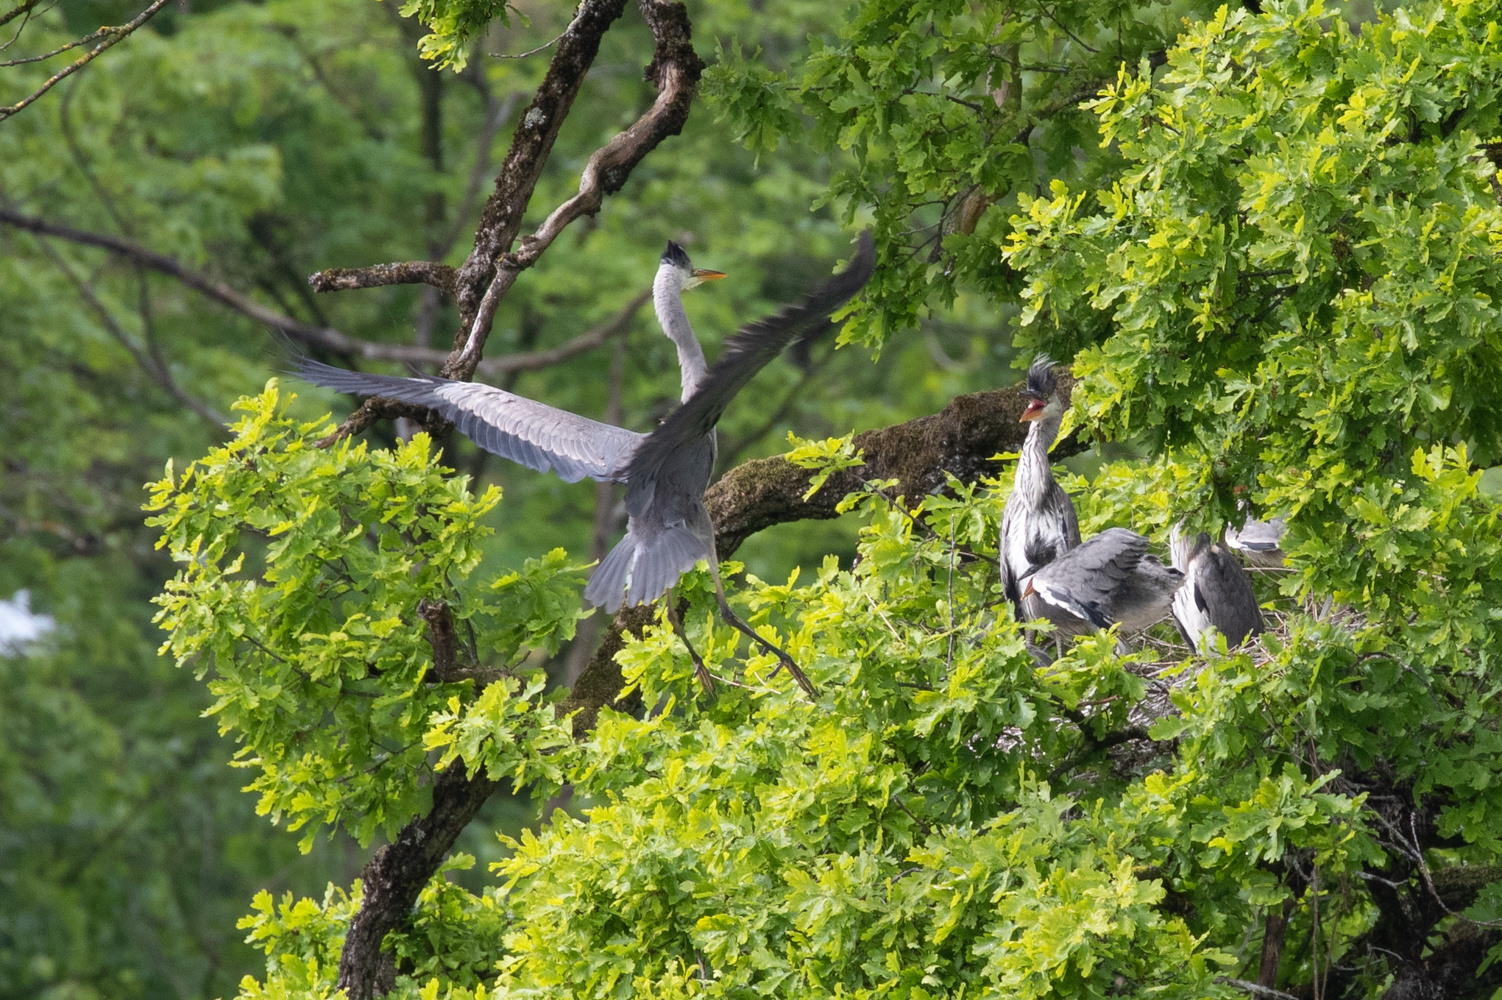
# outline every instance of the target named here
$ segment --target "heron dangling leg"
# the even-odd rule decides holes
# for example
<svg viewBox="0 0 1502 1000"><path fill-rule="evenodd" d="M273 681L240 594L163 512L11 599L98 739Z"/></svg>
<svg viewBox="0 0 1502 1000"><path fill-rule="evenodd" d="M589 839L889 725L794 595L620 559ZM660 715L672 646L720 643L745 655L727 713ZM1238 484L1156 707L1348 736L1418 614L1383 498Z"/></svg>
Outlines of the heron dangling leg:
<svg viewBox="0 0 1502 1000"><path fill-rule="evenodd" d="M678 611L676 595L673 588L669 588L665 593L667 615L674 630L687 649L695 667L695 674L708 696L713 697L716 692L714 680L702 658L690 641Z"/></svg>
<svg viewBox="0 0 1502 1000"><path fill-rule="evenodd" d="M818 694L816 687L786 652L760 635L748 624L733 612L727 601L720 576L717 554L711 540L711 552L709 565L714 582L718 605L722 619L779 659L779 669L786 668L794 679L811 699L817 700Z"/></svg>

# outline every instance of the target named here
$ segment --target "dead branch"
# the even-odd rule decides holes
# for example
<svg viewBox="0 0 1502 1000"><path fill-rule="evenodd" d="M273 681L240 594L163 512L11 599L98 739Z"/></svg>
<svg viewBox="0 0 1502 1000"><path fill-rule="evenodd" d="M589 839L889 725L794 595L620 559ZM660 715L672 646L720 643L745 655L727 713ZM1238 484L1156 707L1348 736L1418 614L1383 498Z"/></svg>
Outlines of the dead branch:
<svg viewBox="0 0 1502 1000"><path fill-rule="evenodd" d="M166 4L169 0L154 0L154 2L132 21L123 26L111 27L101 27L94 36L106 36L100 44L55 74L29 95L16 104L8 106L0 106L0 121L4 121L36 101L59 82L81 69L105 51L134 32ZM5 15L6 21L24 9L30 9L23 5Z"/></svg>
<svg viewBox="0 0 1502 1000"><path fill-rule="evenodd" d="M523 239L520 250L501 254L490 269L493 274L468 323L454 343L458 354L444 369L449 377L467 379L477 366L497 308L520 272L534 265L561 231L578 218L598 212L605 194L620 190L634 167L666 137L680 133L684 124L704 65L692 48L686 11L681 3L658 0L640 0L640 8L656 41L656 49L645 75L659 87L659 97L645 114L593 154L582 171L579 193L554 210L533 234ZM494 243L495 251L513 242L526 200L496 216L511 235ZM545 79L538 98L524 116L518 139L531 122L549 82ZM474 253L460 271L465 278L476 271ZM573 25L569 26L553 64L563 56ZM490 217L503 183L498 181L497 191L485 213ZM535 176L524 190L527 199L535 185ZM477 239L476 254L480 253L482 240ZM461 297L461 312L469 305ZM555 135L559 121L551 123Z"/></svg>
<svg viewBox="0 0 1502 1000"><path fill-rule="evenodd" d="M412 261L408 262L383 264L359 268L329 268L316 272L307 279L314 292L318 293L406 284L425 284L436 288L450 295L454 293L455 270L452 266L428 261Z"/></svg>

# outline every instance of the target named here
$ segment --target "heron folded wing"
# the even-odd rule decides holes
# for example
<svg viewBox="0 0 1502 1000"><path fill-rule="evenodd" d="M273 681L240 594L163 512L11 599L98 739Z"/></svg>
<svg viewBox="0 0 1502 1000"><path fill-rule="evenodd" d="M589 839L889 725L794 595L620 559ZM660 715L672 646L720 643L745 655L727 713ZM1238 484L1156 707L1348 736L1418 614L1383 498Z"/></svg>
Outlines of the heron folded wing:
<svg viewBox="0 0 1502 1000"><path fill-rule="evenodd" d="M1035 576L1032 581L1032 590L1046 602L1092 624L1098 628L1108 628L1112 623L1108 595L1089 587L1084 588L1087 593L1078 593L1069 586L1058 581L1040 580Z"/></svg>
<svg viewBox="0 0 1502 1000"><path fill-rule="evenodd" d="M357 373L303 358L298 361L297 373L311 383L344 392L385 397L428 407L452 422L481 448L539 472L554 471L563 481L574 482L587 476L597 480L620 480L631 456L646 436L584 417L482 383L462 382L432 376L406 377Z"/></svg>
<svg viewBox="0 0 1502 1000"><path fill-rule="evenodd" d="M856 253L847 268L800 301L770 317L745 326L726 343L723 354L700 383L693 396L672 413L662 425L652 432L631 459L626 478L640 482L655 478L665 460L689 443L703 437L715 426L728 405L745 384L802 333L827 320L829 315L861 290L875 270L874 240L869 230L860 234Z"/></svg>

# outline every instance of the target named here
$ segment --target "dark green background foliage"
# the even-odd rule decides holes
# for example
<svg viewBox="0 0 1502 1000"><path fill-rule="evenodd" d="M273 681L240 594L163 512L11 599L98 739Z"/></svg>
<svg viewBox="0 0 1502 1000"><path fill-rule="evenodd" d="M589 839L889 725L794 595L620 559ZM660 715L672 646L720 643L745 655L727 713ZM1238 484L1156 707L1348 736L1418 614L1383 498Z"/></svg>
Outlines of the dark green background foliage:
<svg viewBox="0 0 1502 1000"><path fill-rule="evenodd" d="M498 317L489 356L553 346L608 318L649 282L665 238L732 276L686 299L708 347L825 274L857 225L874 224L882 267L841 337L816 349L809 373L777 361L721 424L722 466L782 449L787 430L819 439L935 411L957 393L1011 382L1013 353L1043 349L1074 366L1074 425L1100 446L1066 479L1087 533L1122 524L1162 539L1178 517L1212 530L1249 512L1289 515L1290 572L1257 580L1277 630L1251 652L1173 663L1149 684L1151 651L1125 660L1100 636L1040 670L999 597L995 535L1009 476L901 505L873 484L835 524L777 526L746 545L732 600L796 656L824 692L816 705L712 617L706 576L687 578L690 634L724 684L713 702L699 694L684 650L661 620L620 654L646 714L608 711L582 741L553 712L582 621L578 593L594 544L597 491L487 460L464 439L396 441L388 424L326 451L313 443L351 403L278 375L291 349L249 320L121 257L0 226L0 355L11 375L0 409L0 598L26 586L59 627L29 650L0 656L0 997L328 997L367 852L428 808L434 770L452 766L506 780L389 946L407 996L1238 996L1257 977L1270 915L1288 917L1277 985L1299 996L1382 996L1405 972L1392 947L1496 953L1502 849L1496 658L1502 654L1502 509L1478 484L1501 459L1499 293L1502 10L1492 3L1424 3L1389 13L1292 2L1257 13L1190 3L716 0L688 6L707 73L691 122L518 281ZM464 257L480 206L467 193L489 114L501 125L477 172L482 196L548 55L506 60L559 34L569 10L468 0L393 3L284 1L177 5L0 129L0 207L151 246L296 318L377 342L449 345L458 313L412 286L312 296L305 275L322 267ZM615 383L622 423L645 430L677 399L672 349L644 310L615 345L504 382L517 391L600 418ZM633 8L608 35L531 204L530 223L575 191L585 157L648 106L651 39ZM418 602L444 600L495 683L434 683ZM31 20L4 58L45 52L139 6L77 2ZM7 102L37 86L56 62L0 68Z"/></svg>

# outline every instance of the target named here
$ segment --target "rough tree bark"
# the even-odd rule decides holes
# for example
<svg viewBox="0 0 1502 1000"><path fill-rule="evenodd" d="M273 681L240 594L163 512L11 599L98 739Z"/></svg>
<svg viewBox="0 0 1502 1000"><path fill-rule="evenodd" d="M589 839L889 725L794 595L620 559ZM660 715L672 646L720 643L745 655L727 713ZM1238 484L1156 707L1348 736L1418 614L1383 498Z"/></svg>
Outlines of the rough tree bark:
<svg viewBox="0 0 1502 1000"><path fill-rule="evenodd" d="M521 271L531 266L571 222L600 210L604 195L621 189L636 164L685 124L704 64L692 48L688 17L682 2L639 0L639 6L656 43L646 77L657 85L660 96L643 116L591 156L581 178L579 193L554 210L539 229L512 252L528 205L560 129L597 54L604 34L624 10L626 0L584 0L557 44L544 79L522 116L482 216L473 249L464 264L453 273L411 265L324 272L314 278L328 288L358 288L404 280L444 281L458 302L461 323L441 372L450 378L471 379L479 363L497 306ZM380 948L387 933L403 920L459 834L494 789L491 781L465 779L460 769L451 769L435 781L431 811L408 825L394 843L376 852L362 874L364 900L350 923L340 960L338 986L353 1000L370 1000L391 987L395 970ZM326 443L356 432L380 417L408 417L436 430L445 429L430 411L374 397L364 402ZM429 608L429 623L437 653L446 648L443 609ZM644 301L640 296L629 306L632 313Z"/></svg>

